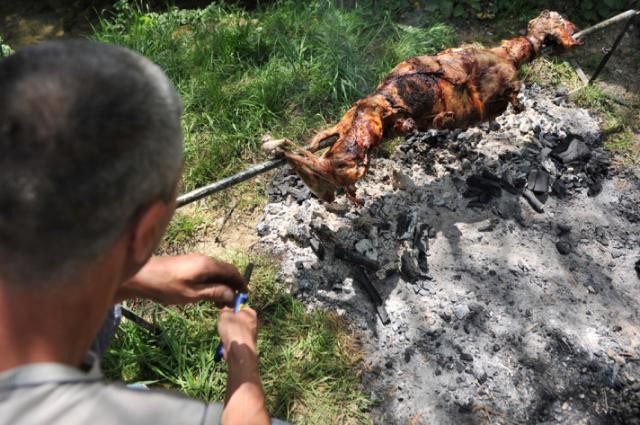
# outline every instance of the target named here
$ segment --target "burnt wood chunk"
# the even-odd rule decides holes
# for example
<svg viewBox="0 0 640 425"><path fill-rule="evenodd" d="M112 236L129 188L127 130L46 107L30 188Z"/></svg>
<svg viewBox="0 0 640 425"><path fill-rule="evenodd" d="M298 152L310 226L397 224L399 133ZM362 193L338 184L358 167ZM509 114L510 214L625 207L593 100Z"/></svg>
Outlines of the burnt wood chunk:
<svg viewBox="0 0 640 425"><path fill-rule="evenodd" d="M523 195L527 200L534 210L539 213L543 213L544 209L543 205L533 192L527 188L526 187L523 191Z"/></svg>
<svg viewBox="0 0 640 425"><path fill-rule="evenodd" d="M367 273L360 267L356 267L352 269L354 278L363 288L367 293L372 302L381 321L385 325L391 322L384 306L382 298L370 279Z"/></svg>
<svg viewBox="0 0 640 425"><path fill-rule="evenodd" d="M549 186L549 174L543 170L537 169L532 169L529 173L527 179L527 189L533 192L538 193L547 193Z"/></svg>
<svg viewBox="0 0 640 425"><path fill-rule="evenodd" d="M320 241L320 240L315 237L311 237L309 241L310 246L313 252L314 252L320 261L324 260L325 256L325 251L324 247Z"/></svg>
<svg viewBox="0 0 640 425"><path fill-rule="evenodd" d="M371 259L353 250L346 249L342 246L337 243L334 247L334 253L335 257L346 261L359 266L362 266L372 271L376 271L380 269L380 265L378 262Z"/></svg>
<svg viewBox="0 0 640 425"><path fill-rule="evenodd" d="M466 181L468 187L470 191L479 195L485 194L491 197L500 197L502 191L501 182L488 178L481 176L473 175L468 177Z"/></svg>
<svg viewBox="0 0 640 425"><path fill-rule="evenodd" d="M586 144L577 138L565 139L555 148L551 151L551 156L566 165L575 162L587 162L591 157L591 151Z"/></svg>

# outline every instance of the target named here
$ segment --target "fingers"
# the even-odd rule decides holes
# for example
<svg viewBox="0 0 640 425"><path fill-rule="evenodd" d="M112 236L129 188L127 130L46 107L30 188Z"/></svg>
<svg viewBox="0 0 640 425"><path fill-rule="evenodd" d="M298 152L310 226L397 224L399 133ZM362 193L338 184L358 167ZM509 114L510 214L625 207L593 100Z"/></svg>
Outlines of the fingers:
<svg viewBox="0 0 640 425"><path fill-rule="evenodd" d="M218 327L219 334L225 347L232 347L233 342L241 345L245 345L255 351L257 340L257 314L253 309L246 307L235 313L229 308L225 307L221 312Z"/></svg>
<svg viewBox="0 0 640 425"><path fill-rule="evenodd" d="M213 285L208 285L198 291L198 300L209 300L215 303L218 307L225 306L232 306L234 302L235 295L233 290L229 287L225 285L219 284L215 284Z"/></svg>
<svg viewBox="0 0 640 425"><path fill-rule="evenodd" d="M247 292L247 284L237 268L229 263L213 260L206 256L202 255L193 255L194 268L199 269L200 283L209 285L214 284L223 284L236 291Z"/></svg>

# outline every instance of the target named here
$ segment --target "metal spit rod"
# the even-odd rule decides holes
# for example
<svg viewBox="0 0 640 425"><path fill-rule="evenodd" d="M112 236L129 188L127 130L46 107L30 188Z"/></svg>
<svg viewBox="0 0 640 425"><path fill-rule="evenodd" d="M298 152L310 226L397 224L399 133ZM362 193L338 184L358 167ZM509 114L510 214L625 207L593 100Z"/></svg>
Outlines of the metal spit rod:
<svg viewBox="0 0 640 425"><path fill-rule="evenodd" d="M611 25L637 16L640 12L635 10L629 10L614 16L594 25L576 33L572 36L575 38L580 39L589 34L593 32Z"/></svg>
<svg viewBox="0 0 640 425"><path fill-rule="evenodd" d="M200 199L249 179L253 177L284 165L287 161L283 158L279 158L261 163L214 183L194 190L178 197L176 202L178 208L186 205ZM321 150L330 146L336 140L336 136L330 136L320 142L317 150Z"/></svg>

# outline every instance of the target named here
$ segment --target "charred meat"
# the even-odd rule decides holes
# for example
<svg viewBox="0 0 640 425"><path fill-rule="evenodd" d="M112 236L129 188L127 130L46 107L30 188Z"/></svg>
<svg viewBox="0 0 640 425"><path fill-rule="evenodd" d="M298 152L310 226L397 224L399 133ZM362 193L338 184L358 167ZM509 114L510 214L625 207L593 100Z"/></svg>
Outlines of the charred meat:
<svg viewBox="0 0 640 425"><path fill-rule="evenodd" d="M517 77L519 66L539 56L542 49L548 46L567 49L583 43L571 37L576 30L576 26L556 12L543 11L540 16L529 22L527 35L504 40L498 48L481 48L467 45L443 51L434 56L420 56L411 58L397 65L369 96L359 100L348 110L337 125L318 134L312 139L307 149L300 148L288 139L267 142L263 148L284 156L315 195L326 202L333 201L336 189L342 187L353 202L357 203L355 196L355 182L365 175L369 166L371 150L388 137L406 134L415 130L465 128L483 121L491 120L504 112L510 103L517 112L523 110L517 99L521 84ZM321 142L333 138L333 144L320 156L313 155Z"/></svg>

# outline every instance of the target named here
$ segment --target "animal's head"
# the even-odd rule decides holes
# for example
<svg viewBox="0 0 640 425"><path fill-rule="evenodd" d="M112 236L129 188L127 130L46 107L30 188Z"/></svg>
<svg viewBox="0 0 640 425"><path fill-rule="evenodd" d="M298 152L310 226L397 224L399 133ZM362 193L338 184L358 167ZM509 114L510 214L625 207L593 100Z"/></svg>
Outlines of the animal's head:
<svg viewBox="0 0 640 425"><path fill-rule="evenodd" d="M582 45L583 41L572 37L578 28L571 22L563 18L558 12L545 10L538 17L530 21L528 25L528 36L536 39L541 42L541 47L551 47L568 49L577 46Z"/></svg>
<svg viewBox="0 0 640 425"><path fill-rule="evenodd" d="M290 165L304 182L313 194L325 202L334 202L336 189L343 187L348 196L355 197L355 182L366 173L367 169L366 165L359 165L353 160L338 155L334 157L317 156L297 146L287 139L266 141L262 146L263 151L274 153L284 156Z"/></svg>
<svg viewBox="0 0 640 425"><path fill-rule="evenodd" d="M326 163L322 158L315 158L315 160L309 160L309 158L302 159L297 155L289 153L285 153L286 158L292 167L314 195L325 202L332 202L335 198L335 193L338 187L332 178L329 168Z"/></svg>
<svg viewBox="0 0 640 425"><path fill-rule="evenodd" d="M335 198L335 191L342 187L351 201L357 204L355 196L355 183L366 174L369 164L369 150L382 142L383 130L382 117L385 111L384 106L379 104L373 99L366 98L359 101L345 114L333 133L328 136L326 132L320 133L327 137L336 137L335 141L323 155L317 156L310 152L297 146L287 139L266 141L262 146L263 150L283 155L291 166L315 195L320 199L326 202L332 202Z"/></svg>
<svg viewBox="0 0 640 425"><path fill-rule="evenodd" d="M335 193L338 188L342 188L350 199L355 202L355 183L366 174L368 168L366 164L358 163L357 161L350 159L319 157L308 157L302 158L298 155L288 152L284 154L292 167L312 192L320 199L326 202L332 202L335 198Z"/></svg>

